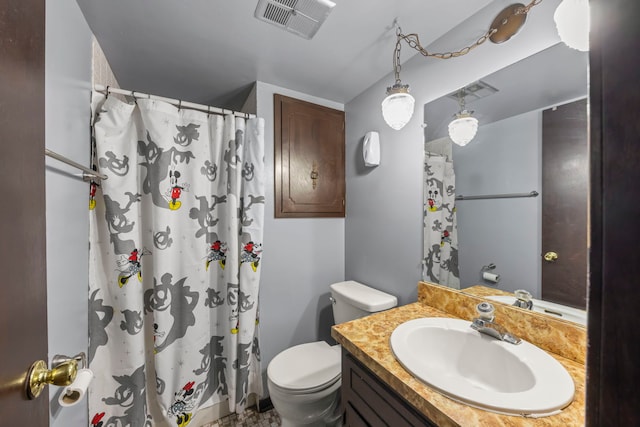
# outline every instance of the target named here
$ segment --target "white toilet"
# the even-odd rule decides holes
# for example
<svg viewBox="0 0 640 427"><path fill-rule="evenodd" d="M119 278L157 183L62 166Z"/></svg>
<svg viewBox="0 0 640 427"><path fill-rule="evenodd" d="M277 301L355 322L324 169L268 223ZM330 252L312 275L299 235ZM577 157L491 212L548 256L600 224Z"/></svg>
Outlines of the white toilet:
<svg viewBox="0 0 640 427"><path fill-rule="evenodd" d="M336 426L341 425L341 414L336 413L341 382L341 349L340 345L330 346L324 340L295 346L285 350L273 358L267 367L268 387L271 400L282 421L282 427L294 427L303 426L307 427ZM396 297L369 287L354 281L346 281L330 285L335 324L339 324L397 306Z"/></svg>

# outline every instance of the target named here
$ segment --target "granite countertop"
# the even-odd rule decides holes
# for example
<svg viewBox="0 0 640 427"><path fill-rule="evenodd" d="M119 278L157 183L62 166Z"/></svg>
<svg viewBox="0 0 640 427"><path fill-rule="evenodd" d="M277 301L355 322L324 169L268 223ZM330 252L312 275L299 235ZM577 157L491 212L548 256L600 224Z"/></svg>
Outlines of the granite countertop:
<svg viewBox="0 0 640 427"><path fill-rule="evenodd" d="M392 331L399 325L409 320L425 317L460 317L426 304L423 297L419 302L410 304L332 327L332 336L348 351L418 410L440 426L579 426L584 425L585 399L585 367L583 363L549 352L555 358L565 367L574 380L576 392L574 401L559 414L541 418L502 415L474 408L452 400L415 378L398 363L392 353L389 342ZM441 287L435 287L434 289L439 292ZM450 289L443 292L451 293Z"/></svg>

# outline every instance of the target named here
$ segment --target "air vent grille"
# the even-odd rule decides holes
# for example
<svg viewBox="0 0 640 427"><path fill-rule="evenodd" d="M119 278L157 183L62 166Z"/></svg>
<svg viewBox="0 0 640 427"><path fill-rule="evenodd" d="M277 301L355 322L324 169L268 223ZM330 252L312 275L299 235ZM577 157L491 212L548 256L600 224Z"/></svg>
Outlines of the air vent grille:
<svg viewBox="0 0 640 427"><path fill-rule="evenodd" d="M298 1L299 0L275 0L276 2L281 4L289 8L295 8Z"/></svg>
<svg viewBox="0 0 640 427"><path fill-rule="evenodd" d="M450 98L458 102L459 96L464 96L465 100L467 104L491 95L499 91L499 90L494 87L483 81L480 80L475 82L468 85L467 86L447 95Z"/></svg>
<svg viewBox="0 0 640 427"><path fill-rule="evenodd" d="M329 0L259 0L254 15L257 19L267 22L307 39L311 39L315 34L328 16L335 4Z"/></svg>
<svg viewBox="0 0 640 427"><path fill-rule="evenodd" d="M281 25L286 26L289 19L291 15L291 10L282 8L270 3L267 5L263 16L265 19Z"/></svg>

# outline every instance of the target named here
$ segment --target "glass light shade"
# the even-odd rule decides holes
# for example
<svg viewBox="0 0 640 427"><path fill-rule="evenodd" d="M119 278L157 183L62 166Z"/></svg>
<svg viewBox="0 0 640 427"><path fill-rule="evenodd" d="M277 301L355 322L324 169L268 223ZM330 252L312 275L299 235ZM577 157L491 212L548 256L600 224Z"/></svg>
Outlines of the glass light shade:
<svg viewBox="0 0 640 427"><path fill-rule="evenodd" d="M406 125L413 115L415 100L408 92L396 92L395 93L391 93L382 101L382 112L384 120L389 126L395 130L400 130Z"/></svg>
<svg viewBox="0 0 640 427"><path fill-rule="evenodd" d="M461 146L467 145L476 135L478 127L478 120L467 113L462 113L457 115L457 118L450 122L448 126L449 135L452 141Z"/></svg>
<svg viewBox="0 0 640 427"><path fill-rule="evenodd" d="M588 0L563 0L554 13L554 19L560 39L568 46L574 49L582 51L589 51L589 45L590 11Z"/></svg>

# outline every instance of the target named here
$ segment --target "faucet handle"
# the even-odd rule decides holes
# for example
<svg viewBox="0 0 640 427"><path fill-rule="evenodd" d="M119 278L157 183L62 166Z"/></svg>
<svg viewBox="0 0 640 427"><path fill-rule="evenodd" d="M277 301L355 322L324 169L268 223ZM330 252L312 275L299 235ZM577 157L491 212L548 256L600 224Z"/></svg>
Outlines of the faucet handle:
<svg viewBox="0 0 640 427"><path fill-rule="evenodd" d="M532 298L532 294L526 290L519 289L521 290L515 290L514 293L516 300L513 305L517 307L523 308L531 310L533 306Z"/></svg>
<svg viewBox="0 0 640 427"><path fill-rule="evenodd" d="M495 319L494 313L495 309L491 303L483 302L476 305L476 311L479 318L486 321L491 322Z"/></svg>

